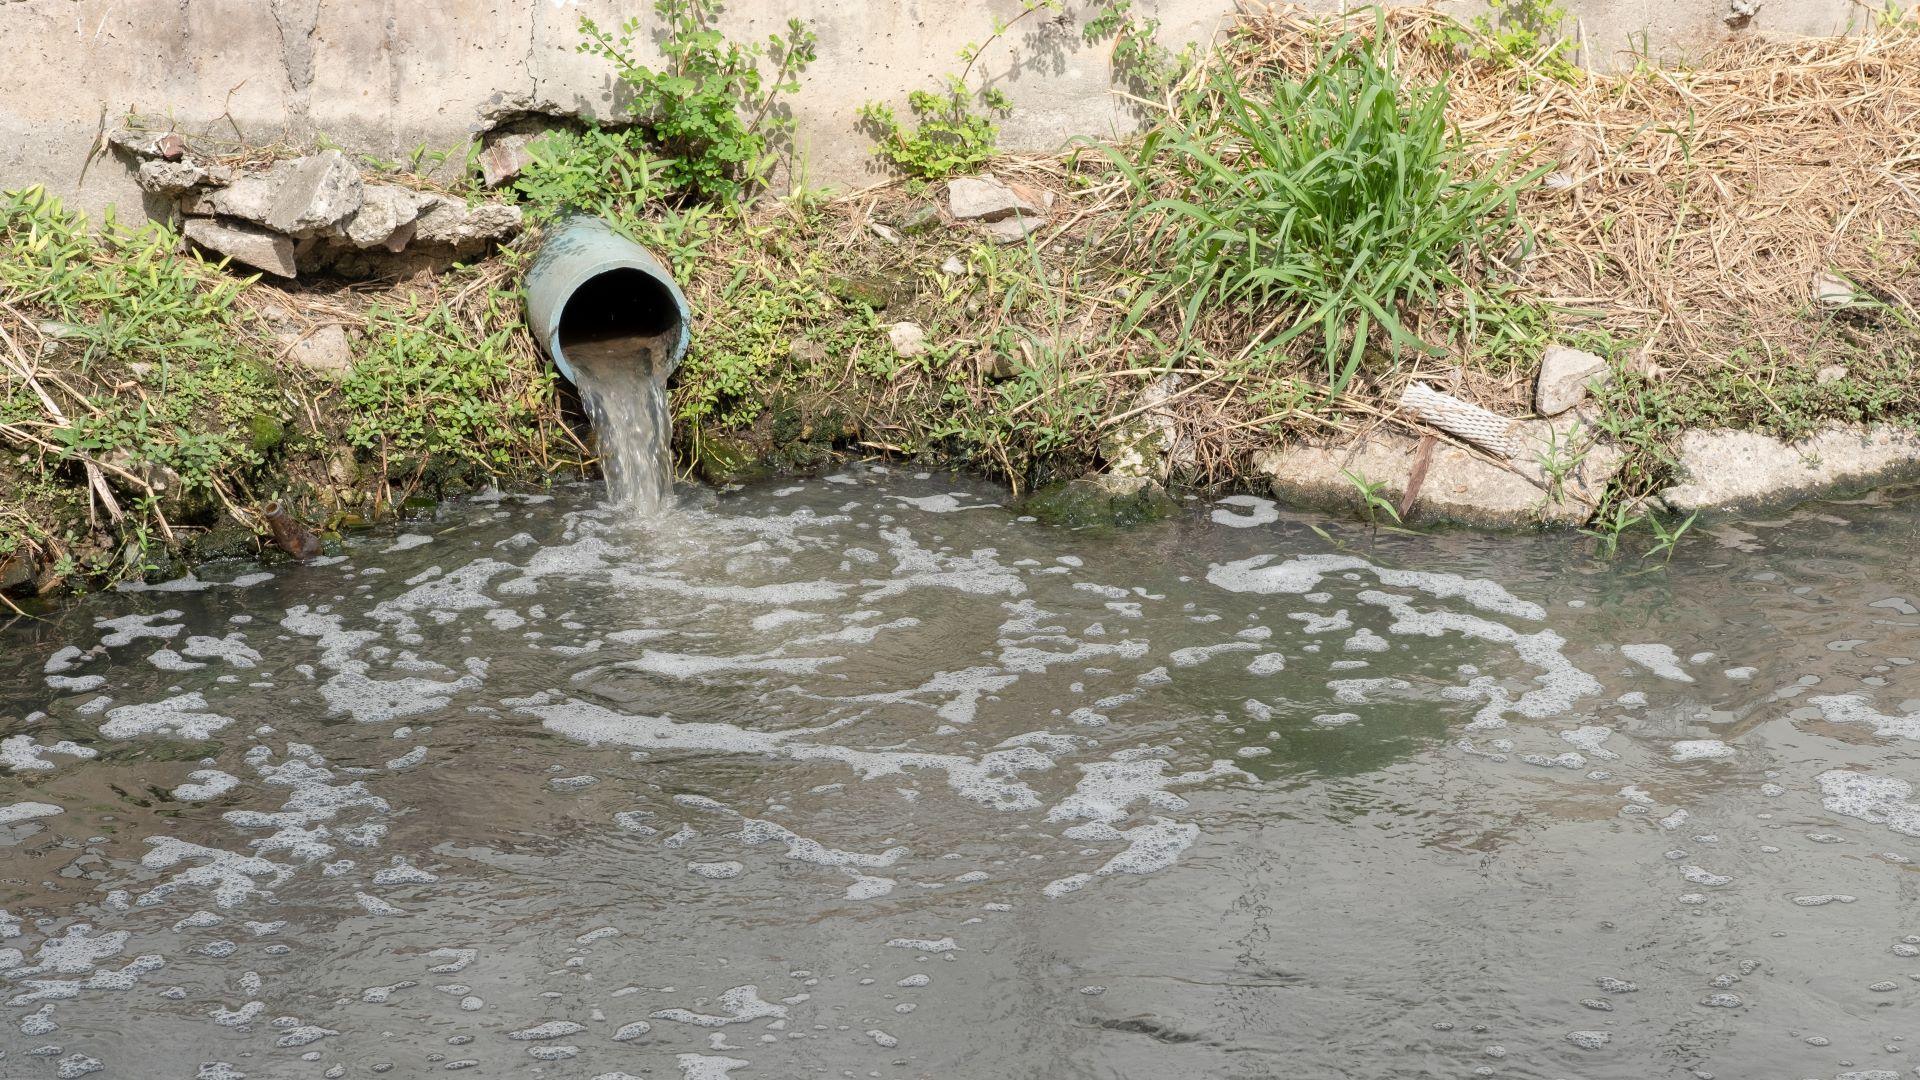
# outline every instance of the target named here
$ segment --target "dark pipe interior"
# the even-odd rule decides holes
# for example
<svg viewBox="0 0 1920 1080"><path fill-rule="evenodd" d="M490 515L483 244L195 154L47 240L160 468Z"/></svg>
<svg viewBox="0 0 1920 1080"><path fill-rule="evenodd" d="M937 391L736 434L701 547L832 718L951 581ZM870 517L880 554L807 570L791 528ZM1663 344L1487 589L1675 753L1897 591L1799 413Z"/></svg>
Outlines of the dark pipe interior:
<svg viewBox="0 0 1920 1080"><path fill-rule="evenodd" d="M603 355L614 351L607 346L617 347L630 342L636 354L643 348L655 350L671 346L680 329L680 316L668 286L646 273L635 268L619 268L596 275L576 290L568 299L559 319L558 345L571 362L579 363L592 354Z"/></svg>

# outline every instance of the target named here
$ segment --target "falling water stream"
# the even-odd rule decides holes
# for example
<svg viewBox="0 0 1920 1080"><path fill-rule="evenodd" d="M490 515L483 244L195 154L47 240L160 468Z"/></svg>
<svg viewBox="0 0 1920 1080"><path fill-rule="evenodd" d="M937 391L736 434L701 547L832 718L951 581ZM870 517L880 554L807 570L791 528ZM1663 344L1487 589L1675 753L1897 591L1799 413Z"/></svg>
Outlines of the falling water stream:
<svg viewBox="0 0 1920 1080"><path fill-rule="evenodd" d="M577 387L592 424L610 500L638 516L652 516L671 503L673 474L670 450L670 421L665 384L668 373L660 363L670 344L668 337L641 337L619 334L606 337L572 341L566 353L574 368Z"/></svg>
<svg viewBox="0 0 1920 1080"><path fill-rule="evenodd" d="M853 467L819 480L682 496L673 510L638 519L590 486L465 500L431 523L298 566L215 565L179 582L98 596L0 632L0 1077L151 1080L470 1075L587 1078L1402 1078L1895 1080L1920 1064L1920 499L1912 489L1695 530L1670 564L1600 560L1576 537L1370 534L1248 497L1196 502L1183 518L1116 536L1055 530L1016 516L993 487L956 477Z"/></svg>

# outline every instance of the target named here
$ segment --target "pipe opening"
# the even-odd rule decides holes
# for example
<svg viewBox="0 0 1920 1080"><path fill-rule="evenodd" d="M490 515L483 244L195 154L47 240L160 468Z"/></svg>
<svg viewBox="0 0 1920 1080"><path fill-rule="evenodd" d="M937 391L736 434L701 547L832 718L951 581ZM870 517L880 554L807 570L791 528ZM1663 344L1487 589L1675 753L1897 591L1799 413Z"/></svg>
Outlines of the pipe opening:
<svg viewBox="0 0 1920 1080"><path fill-rule="evenodd" d="M637 268L623 267L602 272L587 280L568 297L561 312L556 337L557 348L578 371L605 371L611 366L650 371L670 357L682 331L679 308L669 287L651 274Z"/></svg>

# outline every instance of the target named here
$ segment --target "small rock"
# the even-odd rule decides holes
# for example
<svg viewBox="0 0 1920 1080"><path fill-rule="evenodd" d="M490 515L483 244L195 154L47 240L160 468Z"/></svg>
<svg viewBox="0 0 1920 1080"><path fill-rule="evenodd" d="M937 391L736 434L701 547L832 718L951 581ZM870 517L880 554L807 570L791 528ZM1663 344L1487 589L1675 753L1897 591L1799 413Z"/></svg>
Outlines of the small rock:
<svg viewBox="0 0 1920 1080"><path fill-rule="evenodd" d="M1821 367L1816 374L1816 382L1820 385L1826 385L1846 378L1849 373L1849 369L1846 365L1833 364Z"/></svg>
<svg viewBox="0 0 1920 1080"><path fill-rule="evenodd" d="M927 353L926 331L914 322L899 322L888 329L889 340L895 352L902 358L912 358Z"/></svg>
<svg viewBox="0 0 1920 1080"><path fill-rule="evenodd" d="M1590 390L1606 385L1612 378L1612 370L1603 358L1591 353L1556 345L1547 347L1536 383L1535 410L1542 416L1556 416L1578 405L1588 397Z"/></svg>
<svg viewBox="0 0 1920 1080"><path fill-rule="evenodd" d="M162 160L171 162L178 161L184 156L186 148L185 142L182 136L175 132L169 132L155 141L154 150Z"/></svg>
<svg viewBox="0 0 1920 1080"><path fill-rule="evenodd" d="M978 177L956 179L948 182L949 213L956 220L998 221L1015 214L1031 217L1044 217L1044 208L1030 201L990 174L983 174Z"/></svg>
<svg viewBox="0 0 1920 1080"><path fill-rule="evenodd" d="M293 241L287 236L243 222L224 222L209 218L189 218L183 226L183 235L192 242L244 265L289 279L297 276Z"/></svg>
<svg viewBox="0 0 1920 1080"><path fill-rule="evenodd" d="M939 268L941 272L950 276L957 276L965 273L966 266L957 255L949 255Z"/></svg>
<svg viewBox="0 0 1920 1080"><path fill-rule="evenodd" d="M208 175L206 170L190 162L155 159L142 162L137 174L137 184L145 191L171 197L180 195L204 183Z"/></svg>
<svg viewBox="0 0 1920 1080"><path fill-rule="evenodd" d="M484 185L490 189L499 187L515 179L534 160L527 148L532 139L530 135L514 133L502 136L489 144L478 157Z"/></svg>
<svg viewBox="0 0 1920 1080"><path fill-rule="evenodd" d="M1828 272L1819 272L1814 275L1813 290L1816 300L1824 306L1832 308L1846 307L1856 300L1856 290L1850 282L1843 278Z"/></svg>
<svg viewBox="0 0 1920 1080"><path fill-rule="evenodd" d="M326 324L305 335L285 335L282 340L289 342L286 352L287 358L314 374L333 379L344 379L353 367L353 356L345 328L337 324Z"/></svg>
<svg viewBox="0 0 1920 1080"><path fill-rule="evenodd" d="M1046 226L1047 222L1044 217L1029 216L1024 214L1016 214L997 221L986 223L983 230L996 242L1002 244L1017 243Z"/></svg>

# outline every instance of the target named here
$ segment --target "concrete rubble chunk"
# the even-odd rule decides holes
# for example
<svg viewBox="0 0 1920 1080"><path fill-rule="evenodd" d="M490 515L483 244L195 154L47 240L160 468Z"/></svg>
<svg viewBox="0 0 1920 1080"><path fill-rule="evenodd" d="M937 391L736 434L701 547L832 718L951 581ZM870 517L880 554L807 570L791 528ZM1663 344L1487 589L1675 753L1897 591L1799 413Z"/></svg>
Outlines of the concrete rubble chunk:
<svg viewBox="0 0 1920 1080"><path fill-rule="evenodd" d="M994 222L1016 215L1044 219L1045 209L988 173L976 177L958 178L948 182L949 213L956 220Z"/></svg>
<svg viewBox="0 0 1920 1080"><path fill-rule="evenodd" d="M264 223L274 229L298 237L312 236L342 221L360 209L363 201L363 184L358 170L339 150L328 150L297 160L277 189Z"/></svg>
<svg viewBox="0 0 1920 1080"><path fill-rule="evenodd" d="M522 225L522 213L519 207L502 203L486 203L470 207L461 199L441 194L423 195L415 236L416 242L465 248L504 241L518 234Z"/></svg>
<svg viewBox="0 0 1920 1080"><path fill-rule="evenodd" d="M166 196L179 196L207 182L209 177L206 169L187 161L172 161L156 158L142 163L137 173L136 181L142 190Z"/></svg>
<svg viewBox="0 0 1920 1080"><path fill-rule="evenodd" d="M362 249L384 246L397 251L413 233L412 227L420 211L421 198L415 191L391 185L372 184L364 186L360 208L338 226L338 232L357 247ZM406 233L397 247L393 242L404 229Z"/></svg>
<svg viewBox="0 0 1920 1080"><path fill-rule="evenodd" d="M216 215L240 219L257 224L266 224L276 202L281 184L292 172L292 163L282 162L260 172L242 175L217 190L192 194L181 200L180 209L184 215Z"/></svg>
<svg viewBox="0 0 1920 1080"><path fill-rule="evenodd" d="M280 335L288 359L314 374L333 379L344 379L352 370L353 356L345 328L337 324L325 324L307 334L287 333Z"/></svg>
<svg viewBox="0 0 1920 1080"><path fill-rule="evenodd" d="M288 279L297 277L293 241L287 236L242 221L225 221L202 217L188 219L183 226L183 235L194 243L247 266Z"/></svg>
<svg viewBox="0 0 1920 1080"><path fill-rule="evenodd" d="M1554 344L1545 350L1535 389L1535 409L1541 416L1556 417L1584 402L1592 390L1607 385L1613 379L1613 372L1605 359L1591 353Z"/></svg>
<svg viewBox="0 0 1920 1080"><path fill-rule="evenodd" d="M1557 421L1534 420L1515 424L1511 437L1518 451L1504 466L1448 443L1437 443L1409 516L1417 521L1447 520L1489 527L1517 528L1538 525L1574 526L1585 522L1625 456L1613 445L1595 441L1576 415ZM1381 431L1349 445L1305 443L1256 453L1252 470L1269 478L1273 494L1283 502L1354 510L1363 509L1360 493L1348 473L1381 485L1381 495L1398 504L1411 480L1418 453L1419 440ZM1540 462L1553 459L1561 475L1555 480Z"/></svg>
<svg viewBox="0 0 1920 1080"><path fill-rule="evenodd" d="M1754 431L1700 430L1684 432L1677 442L1674 470L1676 484L1661 493L1661 500L1673 511L1748 509L1787 503L1812 494L1837 488L1862 487L1920 473L1920 434L1890 425L1867 427L1832 425L1792 444Z"/></svg>

